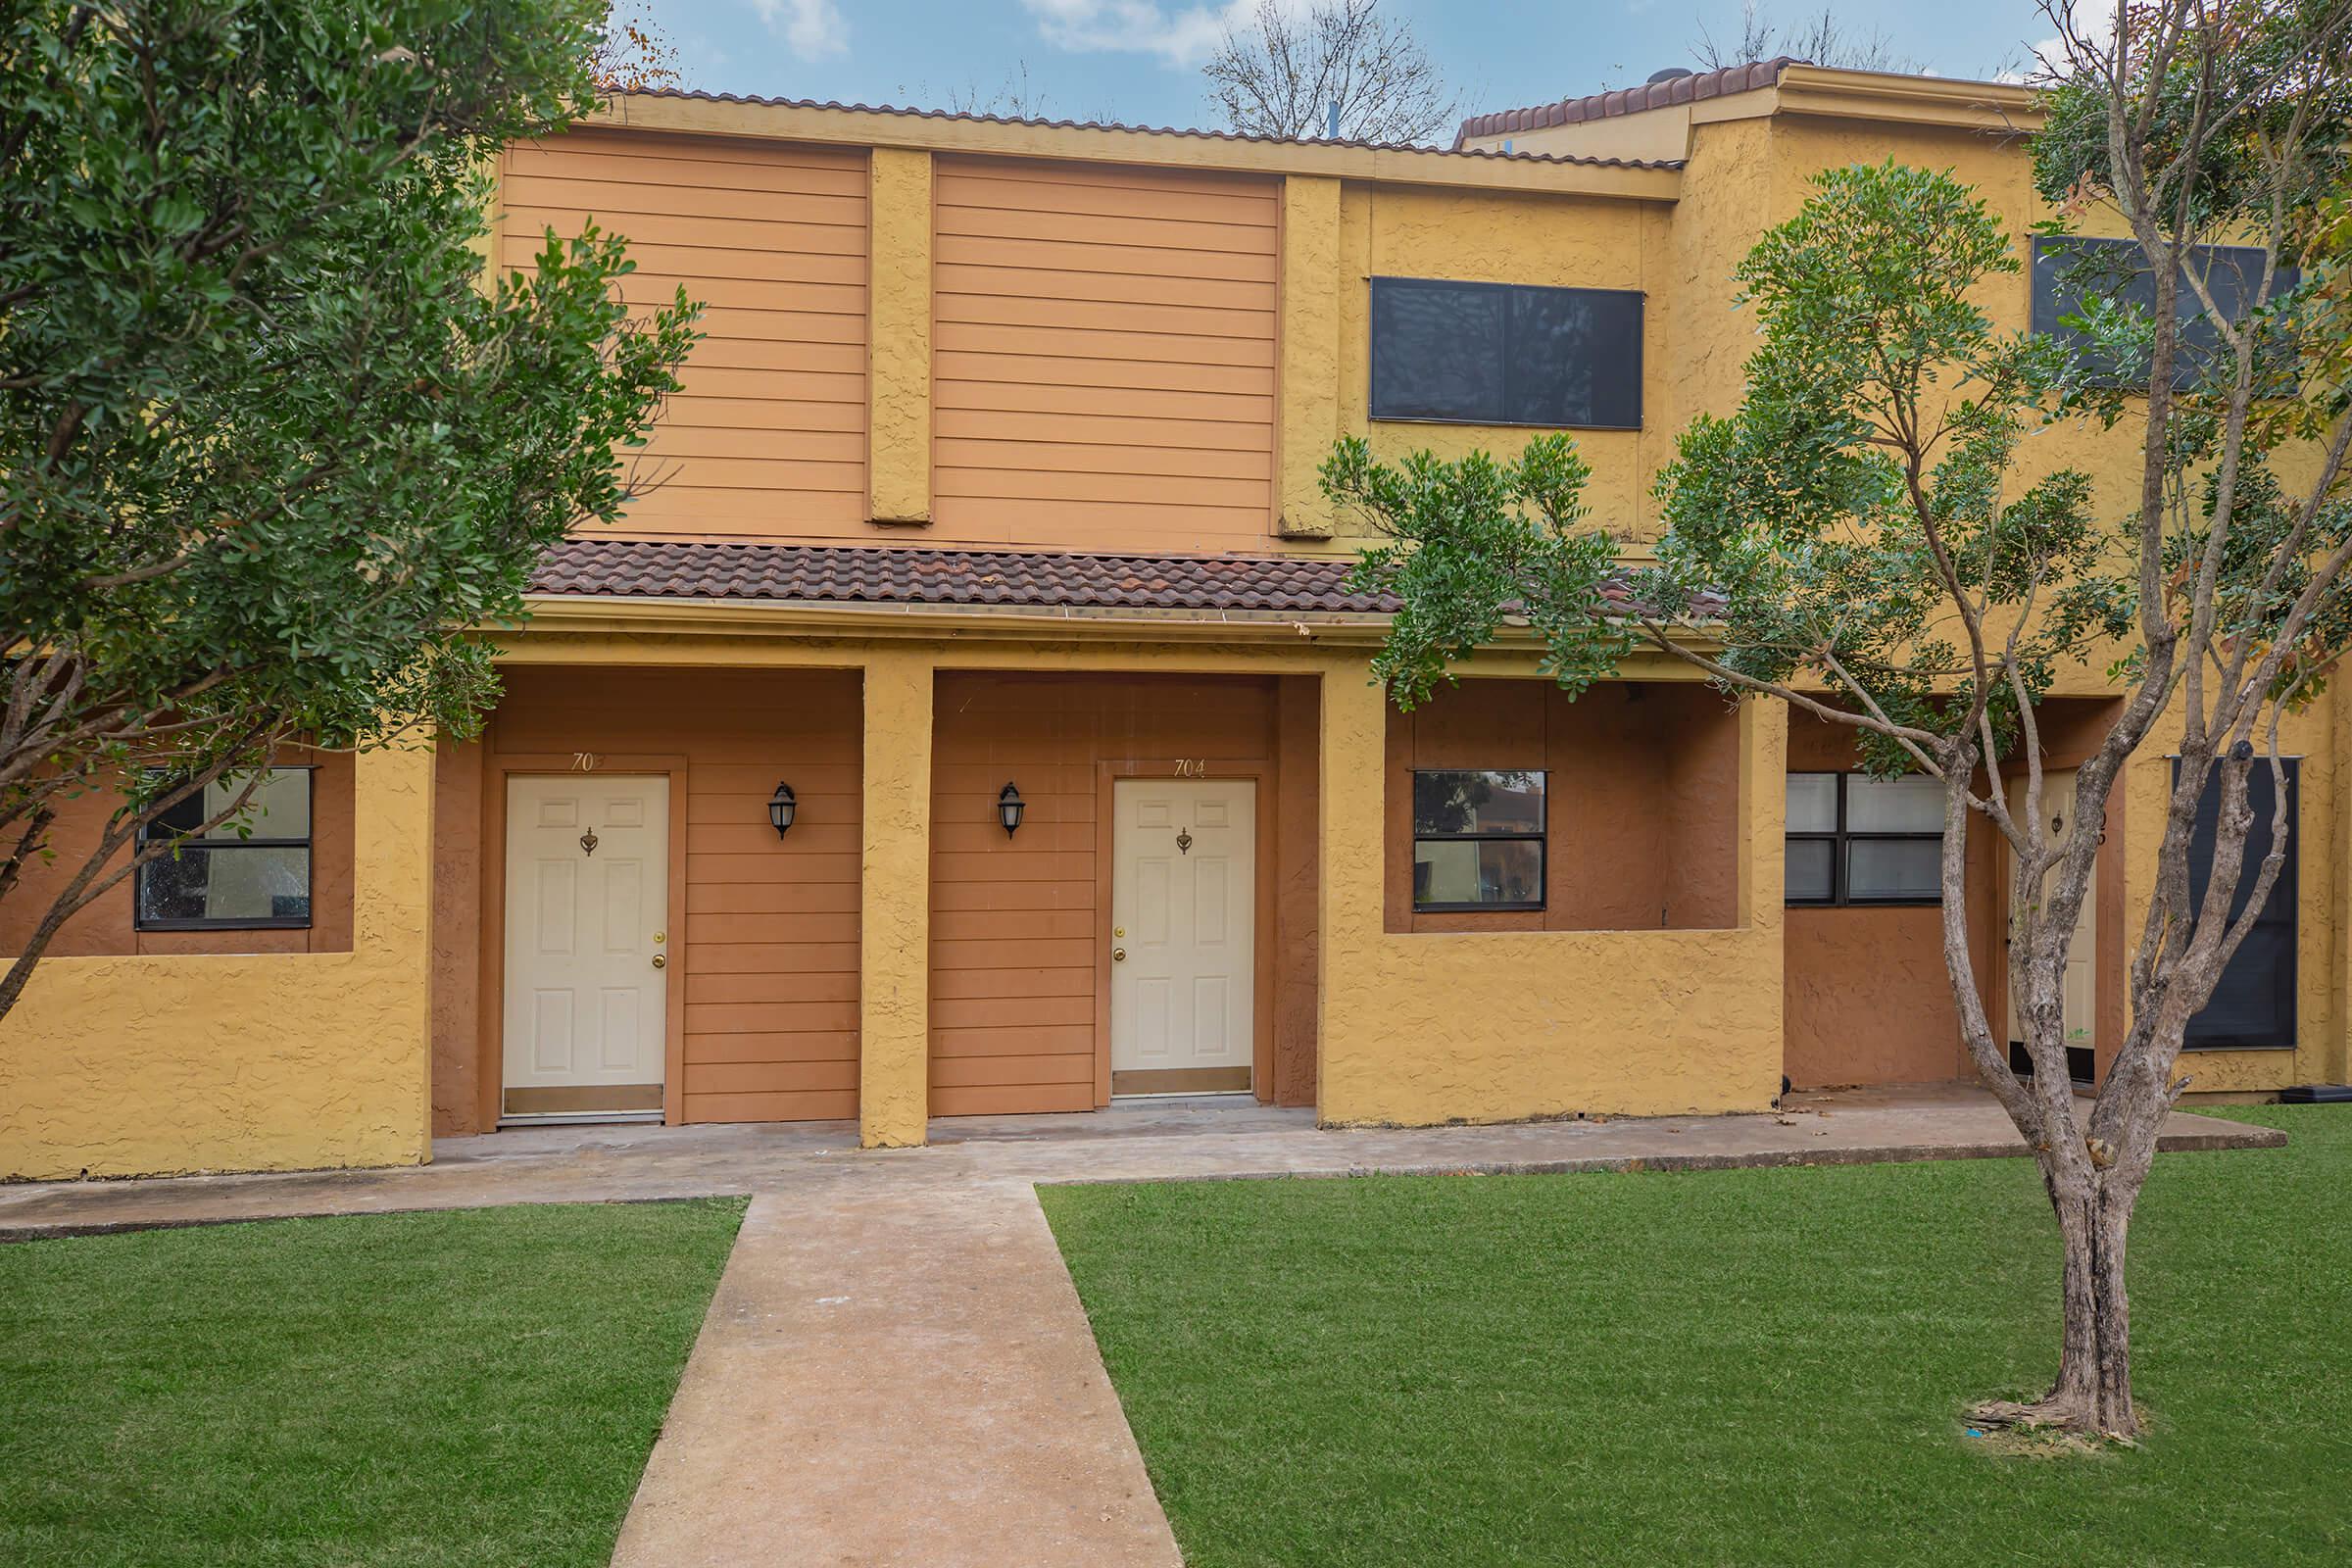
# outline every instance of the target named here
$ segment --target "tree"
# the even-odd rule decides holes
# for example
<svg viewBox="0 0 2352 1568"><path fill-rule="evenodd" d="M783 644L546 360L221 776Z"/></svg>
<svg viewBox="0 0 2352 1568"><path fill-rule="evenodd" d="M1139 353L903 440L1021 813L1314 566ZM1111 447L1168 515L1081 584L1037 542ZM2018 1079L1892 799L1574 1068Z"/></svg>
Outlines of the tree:
<svg viewBox="0 0 2352 1568"><path fill-rule="evenodd" d="M1572 692L1608 673L1636 647L1693 664L1733 697L1778 701L1854 732L1873 772L1919 771L1943 785L1943 952L1968 1052L2035 1156L2062 1241L2062 1326L2058 1375L2040 1399L1982 1406L1984 1418L2130 1437L2140 1427L2132 1396L2125 1243L2161 1123L2190 1080L2177 1072L2185 1025L2208 1000L2281 870L2289 826L2278 744L2281 715L2318 693L2352 635L2352 511L2345 182L2352 0L2231 5L2157 0L2090 38L2058 7L2075 60L2034 147L2044 195L2120 213L2149 268L2150 308L2094 288L2076 324L2088 351L1994 328L1977 303L1980 284L2020 270L2017 241L1956 177L1888 164L1825 172L1797 217L1765 234L1736 274L1761 330L1737 413L1695 420L1655 481L1664 528L1654 568L1621 570L1614 542L1584 517L1585 464L1563 437L1539 438L1515 461L1376 463L1361 442L1344 443L1324 470L1328 490L1395 536L1358 566L1404 601L1375 670L1406 705L1519 616ZM2106 674L2116 712L2078 773L2077 821L2100 822L2127 764L2163 728L2177 752L2150 906L2141 913L2127 981L2131 1021L2086 1116L2068 1086L2062 1004L2065 958L2089 889L2098 835L2048 824L2037 704L2063 667ZM1989 820L2014 863L2007 977L2034 1072L2019 1077L1987 1019L1967 941L1965 828ZM2021 449L2031 431L2059 418L2117 428L2136 454L2132 483L2112 494L2077 470L2038 473ZM2245 867L2251 768L2270 768L2278 806L2260 864ZM2221 239L2260 249L2234 310L2200 245ZM2210 877L2192 900L2191 826L2209 790L2220 797ZM1685 613L1702 588L1726 595L1720 618Z"/></svg>
<svg viewBox="0 0 2352 1568"><path fill-rule="evenodd" d="M1203 70L1212 103L1228 129L1247 134L1303 140L1331 135L1334 108L1340 139L1424 144L1454 123L1457 102L1406 24L1378 14L1378 0L1318 0L1301 20L1279 0L1261 0L1244 31L1228 29Z"/></svg>
<svg viewBox="0 0 2352 1568"><path fill-rule="evenodd" d="M541 248L531 271L485 279L473 241L486 230L484 166L506 142L563 125L593 98L588 64L601 7L578 0L407 0L362 8L284 0L132 0L102 6L44 0L16 8L0 45L0 898L36 900L30 938L0 981L3 1016L64 920L177 841L144 831L184 801L206 802L204 832L233 821L280 744L374 748L471 729L495 689L488 646L469 630L518 618L529 570L574 522L614 517L628 496L615 449L640 442L694 337L687 301L632 317L615 288L630 265L618 240L597 233ZM33 879L61 811L78 800L105 817L94 848Z"/></svg>
<svg viewBox="0 0 2352 1568"><path fill-rule="evenodd" d="M592 49L589 69L598 91L609 94L674 88L684 84L677 49L643 0L619 0L609 8Z"/></svg>
<svg viewBox="0 0 2352 1568"><path fill-rule="evenodd" d="M1775 25L1768 11L1754 0L1742 0L1740 33L1736 42L1721 46L1703 24L1690 53L1700 71L1712 71L1786 56L1828 68L1913 74L1921 69L1919 61L1902 53L1881 27L1863 30L1838 19L1830 7L1789 26Z"/></svg>

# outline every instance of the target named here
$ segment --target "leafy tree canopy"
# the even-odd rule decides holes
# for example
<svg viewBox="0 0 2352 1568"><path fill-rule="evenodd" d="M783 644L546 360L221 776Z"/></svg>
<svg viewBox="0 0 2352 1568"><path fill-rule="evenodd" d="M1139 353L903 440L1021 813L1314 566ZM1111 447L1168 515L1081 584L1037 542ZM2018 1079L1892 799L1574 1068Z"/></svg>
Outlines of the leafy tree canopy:
<svg viewBox="0 0 2352 1568"><path fill-rule="evenodd" d="M616 288L631 265L614 236L546 243L527 270L485 278L487 169L505 143L562 127L593 102L588 66L603 9L587 0L397 0L362 7L321 0L21 0L0 19L0 897L40 851L59 804L101 783L128 789L103 848L112 856L158 807L297 734L333 748L381 744L421 723L467 734L494 687L487 648L466 629L514 619L535 560L572 524L616 516L629 479L613 452L640 442L695 334L687 301L631 317Z"/></svg>

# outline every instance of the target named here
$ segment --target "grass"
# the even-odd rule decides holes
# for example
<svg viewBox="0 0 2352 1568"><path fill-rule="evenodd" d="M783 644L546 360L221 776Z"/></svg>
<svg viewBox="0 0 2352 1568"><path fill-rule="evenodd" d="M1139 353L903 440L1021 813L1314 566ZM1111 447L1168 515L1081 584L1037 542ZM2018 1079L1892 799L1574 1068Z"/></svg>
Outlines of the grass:
<svg viewBox="0 0 2352 1568"><path fill-rule="evenodd" d="M260 1223L0 1246L0 1562L60 1568L527 1565L605 1563L733 1239L744 1205L728 1200L651 1204L544 1206Z"/></svg>
<svg viewBox="0 0 2352 1568"><path fill-rule="evenodd" d="M2055 1366L2057 1253L2052 1224L2031 1164L2010 1160L1684 1174L1396 1178L1048 1188L1041 1193L1179 1543L1191 1565L1772 1564L2337 1564L2352 1554L2352 1108L2275 1107L2227 1113L2287 1129L2290 1149L2162 1156L2141 1201L2132 1251L2137 1394L2157 1423L2141 1449L2064 1458L2007 1458L1964 1435L1961 1411L1976 1397L2037 1393Z"/></svg>

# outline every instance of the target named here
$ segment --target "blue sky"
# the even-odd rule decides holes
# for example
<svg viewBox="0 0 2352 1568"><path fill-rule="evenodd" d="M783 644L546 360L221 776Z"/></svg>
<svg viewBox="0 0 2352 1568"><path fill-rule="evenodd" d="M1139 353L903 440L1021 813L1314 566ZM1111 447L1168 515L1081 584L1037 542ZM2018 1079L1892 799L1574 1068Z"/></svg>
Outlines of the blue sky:
<svg viewBox="0 0 2352 1568"><path fill-rule="evenodd" d="M623 0L650 14L678 45L689 85L710 90L938 107L956 98L989 100L1025 72L1028 96L1054 118L1114 118L1130 122L1190 125L1207 121L1198 69L1232 6L1247 14L1255 0ZM1740 35L1740 0L1620 0L1616 3L1526 5L1456 0L1383 0L1383 9L1406 17L1470 112L1520 106L1638 83L1659 67L1690 64L1690 48L1703 26L1725 41ZM1891 0L1837 0L1839 23L1885 33L1898 48L1940 75L1984 76L2016 62L2051 30L2031 0L1976 0L1928 6ZM1776 22L1820 8L1785 2L1765 9Z"/></svg>

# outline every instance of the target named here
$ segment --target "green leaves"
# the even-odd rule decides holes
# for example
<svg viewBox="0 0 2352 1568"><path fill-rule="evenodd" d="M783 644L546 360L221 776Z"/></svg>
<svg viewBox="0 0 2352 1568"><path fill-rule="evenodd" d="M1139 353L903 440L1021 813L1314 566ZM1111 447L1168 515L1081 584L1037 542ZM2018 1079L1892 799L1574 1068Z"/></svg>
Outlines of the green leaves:
<svg viewBox="0 0 2352 1568"><path fill-rule="evenodd" d="M632 313L614 286L630 267L620 238L596 232L544 246L530 272L484 280L485 164L511 139L560 130L592 97L586 63L603 7L588 0L398 0L363 8L309 0L137 0L101 9L28 0L0 18L0 630L13 680L44 650L68 659L41 686L43 719L0 733L0 825L12 820L40 772L85 774L158 761L196 768L265 725L337 746L379 744L418 718L467 734L495 689L487 649L464 628L517 619L536 560L571 526L617 517L628 497L615 450L641 441L696 334L689 301Z"/></svg>
<svg viewBox="0 0 2352 1568"><path fill-rule="evenodd" d="M2051 345L1996 331L1979 300L1987 281L2019 272L2017 250L1982 199L1951 174L1890 163L1826 171L1798 215L1764 235L1736 272L1761 332L1737 411L1692 421L1654 482L1663 524L1652 566L1620 568L1609 534L1585 526L1586 465L1565 436L1538 437L1510 464L1478 453L1452 464L1419 454L1395 466L1374 462L1362 441L1344 442L1323 471L1326 490L1361 512L1395 542L1365 553L1358 580L1396 593L1403 606L1374 668L1406 706L1513 619L1524 620L1545 647L1549 672L1574 691L1612 671L1639 637L1702 663L1729 691L1823 692L1847 710L1885 714L1866 746L1869 765L1895 772L1915 764L1887 728L1945 735L1967 721L1968 698L1983 684L1997 731L2015 716L2010 668L2035 698L2082 646L2130 624L2132 576L2112 569L2117 537L2095 523L2090 481L2069 469L2020 483L2020 447L2055 410L2062 365Z"/></svg>
<svg viewBox="0 0 2352 1568"><path fill-rule="evenodd" d="M1618 581L1611 536L1581 526L1588 513L1581 496L1592 470L1568 437L1548 434L1531 439L1515 461L1500 464L1483 452L1449 464L1421 451L1395 466L1375 460L1361 437L1342 440L1320 470L1323 489L1336 503L1355 510L1397 542L1366 552L1354 572L1359 590L1393 592L1401 602L1388 641L1372 667L1401 707L1412 707L1514 617L1525 619L1543 641L1548 672L1574 694L1610 672L1631 647L1631 637L1613 615L1604 590Z"/></svg>
<svg viewBox="0 0 2352 1568"><path fill-rule="evenodd" d="M1877 705L1906 726L1940 734L1965 713L1965 705L1930 701L1977 682L1968 619L1979 622L1991 663L2010 657L2034 695L2113 592L2084 599L2072 619L2043 615L2060 587L2096 568L2114 540L2095 525L2088 478L2067 469L2021 488L2016 472L2022 444L2053 408L2061 366L2049 345L1996 331L1977 299L1986 280L2021 270L2012 242L1981 199L1951 174L1888 164L1827 171L1798 216L1765 235L1738 271L1764 328L1740 410L1724 420L1702 419L1684 435L1654 489L1668 527L1658 555L1681 582L1716 584L1727 593L1721 663L1753 679L1828 692L1843 707ZM2013 703L2005 678L1987 690L1996 710ZM2013 651L2003 641L2019 620L2028 622Z"/></svg>

